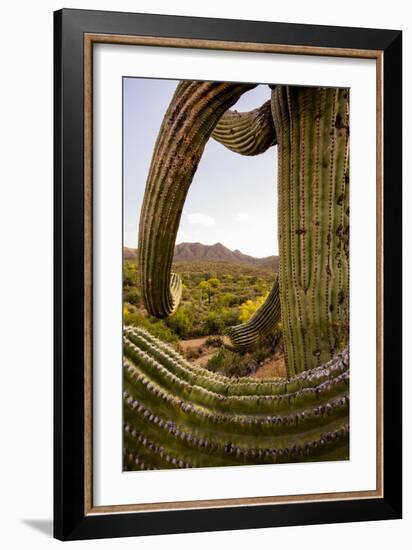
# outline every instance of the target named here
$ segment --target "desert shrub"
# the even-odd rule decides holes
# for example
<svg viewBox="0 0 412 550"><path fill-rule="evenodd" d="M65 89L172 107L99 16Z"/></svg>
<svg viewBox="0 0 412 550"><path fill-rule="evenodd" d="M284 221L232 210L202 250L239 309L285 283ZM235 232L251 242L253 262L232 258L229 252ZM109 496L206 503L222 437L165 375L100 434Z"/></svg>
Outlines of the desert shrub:
<svg viewBox="0 0 412 550"><path fill-rule="evenodd" d="M187 358L187 359L191 360L199 358L202 354L203 353L203 349L200 345L200 347L191 348L187 349L186 353L185 354Z"/></svg>
<svg viewBox="0 0 412 550"><path fill-rule="evenodd" d="M132 286L136 287L138 282L137 267L136 263L128 260L123 263L123 286Z"/></svg>
<svg viewBox="0 0 412 550"><path fill-rule="evenodd" d="M209 285L213 288L218 288L220 285L220 280L218 278L214 277L213 277L208 280Z"/></svg>
<svg viewBox="0 0 412 550"><path fill-rule="evenodd" d="M166 342L174 343L178 343L178 336L165 325L164 321L153 318L131 306L131 307L126 304L124 305L123 316L124 324L142 327L149 331L150 333Z"/></svg>
<svg viewBox="0 0 412 550"><path fill-rule="evenodd" d="M238 304L238 300L235 294L227 292L227 293L220 294L218 298L218 304L225 307L231 307Z"/></svg>
<svg viewBox="0 0 412 550"><path fill-rule="evenodd" d="M250 355L243 355L240 353L223 347L207 362L207 368L212 371L231 377L239 377L248 376L256 371L258 364L256 360Z"/></svg>
<svg viewBox="0 0 412 550"><path fill-rule="evenodd" d="M268 350L261 346L259 346L259 348L252 354L253 358L253 360L257 362L259 364L273 354L270 351L268 354Z"/></svg>
<svg viewBox="0 0 412 550"><path fill-rule="evenodd" d="M202 291L201 298L204 293L206 295L208 299L208 303L211 304L211 300L213 296L217 293L217 289L218 289L220 285L220 281L217 277L213 277L206 280L202 280L199 282L198 287Z"/></svg>
<svg viewBox="0 0 412 550"><path fill-rule="evenodd" d="M205 346L210 347L222 347L223 345L223 339L219 336L209 336L206 340L205 342Z"/></svg>
<svg viewBox="0 0 412 550"><path fill-rule="evenodd" d="M175 313L168 318L167 318L165 322L167 326L177 334L182 339L186 338L190 335L192 328L193 324L192 319L188 312L185 308L179 307Z"/></svg>
<svg viewBox="0 0 412 550"><path fill-rule="evenodd" d="M242 290L242 293L239 293L238 296L238 304L240 305L250 299L250 294L245 294Z"/></svg>
<svg viewBox="0 0 412 550"><path fill-rule="evenodd" d="M268 294L266 294L257 298L253 300L246 300L240 307L240 313L239 318L241 322L245 322L249 320L252 316L264 303L266 299Z"/></svg>
<svg viewBox="0 0 412 550"><path fill-rule="evenodd" d="M203 327L203 331L205 335L222 334L225 327L224 319L220 313L212 310L208 314L204 322Z"/></svg>
<svg viewBox="0 0 412 550"><path fill-rule="evenodd" d="M141 298L139 291L134 288L126 287L125 286L123 298L124 302L127 302L135 306L140 306L142 301Z"/></svg>
<svg viewBox="0 0 412 550"><path fill-rule="evenodd" d="M207 365L208 369L214 372L218 372L229 375L229 373L236 369L240 365L241 359L240 354L232 351L225 348L221 348L208 362Z"/></svg>
<svg viewBox="0 0 412 550"><path fill-rule="evenodd" d="M282 339L282 335L280 327L277 327L275 331L269 335L262 337L256 345L253 350L251 350L245 355L248 357L259 365L266 360L272 358L275 354L283 351Z"/></svg>
<svg viewBox="0 0 412 550"><path fill-rule="evenodd" d="M234 309L228 309L223 311L221 315L223 324L225 329L231 326L235 325L239 323L239 313L238 308Z"/></svg>
<svg viewBox="0 0 412 550"><path fill-rule="evenodd" d="M248 300L252 300L266 293L270 289L273 276L270 272L246 265L233 263L202 261L178 262L174 264L173 270L181 275L183 284L181 305L177 313L166 320L157 320L150 317L145 310L139 284L137 264L136 260L125 260L123 264L123 283L124 301L129 307L126 321L145 326L153 332L162 333L167 341L171 340L170 334L174 333L177 338L188 339L224 333L227 328L240 323L239 314L241 305ZM143 321L144 316L149 321ZM139 313L137 317L133 315Z"/></svg>

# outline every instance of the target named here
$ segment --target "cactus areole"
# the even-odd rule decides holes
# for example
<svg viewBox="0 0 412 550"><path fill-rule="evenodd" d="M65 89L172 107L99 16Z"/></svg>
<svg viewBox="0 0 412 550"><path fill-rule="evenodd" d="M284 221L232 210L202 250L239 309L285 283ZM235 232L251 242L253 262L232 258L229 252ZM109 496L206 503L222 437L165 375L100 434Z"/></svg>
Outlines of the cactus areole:
<svg viewBox="0 0 412 550"><path fill-rule="evenodd" d="M171 272L176 237L186 196L207 141L211 136L232 151L245 155L256 155L276 144L278 157L278 232L280 271L266 302L248 323L231 328L230 335L234 344L240 348L252 345L260 335L268 334L281 318L288 375L292 376L325 363L347 346L349 328L349 93L348 89L284 86L271 86L271 101L248 113L239 113L230 110L243 93L254 88L254 84L181 81L178 86L163 120L156 143L148 176L139 225L138 260L143 300L149 313L159 318L170 316L178 307L182 285L178 275Z"/></svg>

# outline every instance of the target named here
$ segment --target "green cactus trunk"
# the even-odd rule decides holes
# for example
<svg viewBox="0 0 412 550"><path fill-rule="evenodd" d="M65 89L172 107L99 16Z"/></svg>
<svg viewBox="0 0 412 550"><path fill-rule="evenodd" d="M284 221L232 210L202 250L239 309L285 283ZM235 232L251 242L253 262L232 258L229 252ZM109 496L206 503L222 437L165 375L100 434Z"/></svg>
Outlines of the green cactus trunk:
<svg viewBox="0 0 412 550"><path fill-rule="evenodd" d="M348 89L277 86L272 90L272 111L278 142L278 231L280 266L279 281L283 331L288 372L290 376L320 365L328 361L347 344L349 320L349 96Z"/></svg>

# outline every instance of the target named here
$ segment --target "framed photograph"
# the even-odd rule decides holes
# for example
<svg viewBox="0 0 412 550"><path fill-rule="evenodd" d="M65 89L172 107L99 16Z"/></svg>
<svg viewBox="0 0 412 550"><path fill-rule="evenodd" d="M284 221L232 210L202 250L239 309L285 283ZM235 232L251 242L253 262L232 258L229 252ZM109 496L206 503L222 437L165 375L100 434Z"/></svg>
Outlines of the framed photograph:
<svg viewBox="0 0 412 550"><path fill-rule="evenodd" d="M66 540L401 518L402 507L401 328L401 155L402 33L398 31L91 11L65 9L55 13L55 471L55 537Z"/></svg>

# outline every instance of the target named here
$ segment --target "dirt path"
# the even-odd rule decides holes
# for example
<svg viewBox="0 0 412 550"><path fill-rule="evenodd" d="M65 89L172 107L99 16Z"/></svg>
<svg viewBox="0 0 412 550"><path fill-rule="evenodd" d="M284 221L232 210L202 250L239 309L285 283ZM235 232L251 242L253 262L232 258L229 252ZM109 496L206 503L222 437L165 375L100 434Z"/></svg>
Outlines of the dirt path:
<svg viewBox="0 0 412 550"><path fill-rule="evenodd" d="M185 353L186 352L192 349L197 348L203 345L206 341L208 337L202 337L198 338L189 340L180 340L179 343Z"/></svg>
<svg viewBox="0 0 412 550"><path fill-rule="evenodd" d="M203 367L206 367L209 360L215 353L216 352L216 348L208 348L212 350L211 351L197 358L192 360L191 362L195 365Z"/></svg>
<svg viewBox="0 0 412 550"><path fill-rule="evenodd" d="M209 360L216 352L218 348L214 347L209 347L204 345L208 337L209 336L188 340L180 340L179 343L182 349L184 354L192 364L197 365L202 367L206 367ZM200 354L197 358L196 354L200 347L202 350Z"/></svg>
<svg viewBox="0 0 412 550"><path fill-rule="evenodd" d="M202 367L206 367L208 362L211 358L218 350L220 348L214 347L210 347L204 346L208 336L187 340L180 340L179 342L184 354L191 363ZM249 376L256 378L287 377L284 358L284 354L276 354L275 356L257 368L256 372L255 372ZM230 341L227 337L223 337L223 341L225 345L229 345ZM202 350L199 356L196 355L200 347Z"/></svg>
<svg viewBox="0 0 412 550"><path fill-rule="evenodd" d="M285 364L284 355L282 354L276 354L273 358L266 362L256 370L257 371L250 376L253 378L263 378L282 377L282 378L287 376Z"/></svg>

